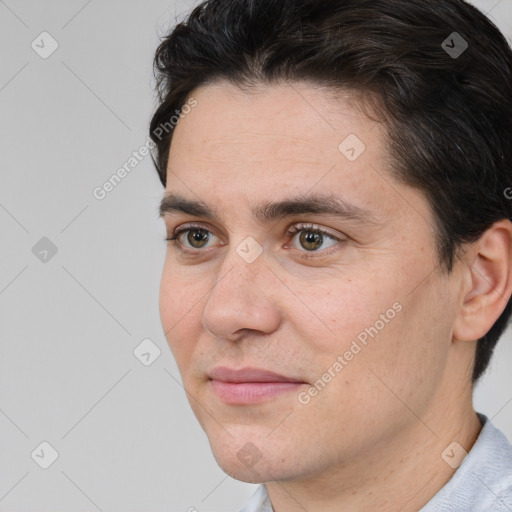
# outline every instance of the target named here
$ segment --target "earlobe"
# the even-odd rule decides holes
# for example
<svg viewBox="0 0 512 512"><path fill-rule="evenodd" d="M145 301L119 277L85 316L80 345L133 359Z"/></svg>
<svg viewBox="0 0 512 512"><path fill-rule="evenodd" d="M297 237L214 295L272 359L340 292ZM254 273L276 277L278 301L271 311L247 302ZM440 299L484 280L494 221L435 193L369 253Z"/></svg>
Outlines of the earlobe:
<svg viewBox="0 0 512 512"><path fill-rule="evenodd" d="M471 341L478 340L488 332L504 310L512 294L512 223L506 218L493 224L473 245L466 255L464 262L468 267L464 269L466 281L459 312L454 327L453 335L455 339L463 341Z"/></svg>

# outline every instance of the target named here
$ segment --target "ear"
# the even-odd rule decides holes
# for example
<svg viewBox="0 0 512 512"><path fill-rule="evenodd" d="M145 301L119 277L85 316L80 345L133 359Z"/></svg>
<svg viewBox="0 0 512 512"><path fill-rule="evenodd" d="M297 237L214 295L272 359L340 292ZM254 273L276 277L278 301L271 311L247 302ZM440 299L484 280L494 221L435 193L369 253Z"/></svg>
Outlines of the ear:
<svg viewBox="0 0 512 512"><path fill-rule="evenodd" d="M465 280L461 305L455 322L453 335L455 339L463 341L474 341L479 339L488 332L504 310L512 294L512 221L504 219L493 224L471 247L464 258L464 266Z"/></svg>

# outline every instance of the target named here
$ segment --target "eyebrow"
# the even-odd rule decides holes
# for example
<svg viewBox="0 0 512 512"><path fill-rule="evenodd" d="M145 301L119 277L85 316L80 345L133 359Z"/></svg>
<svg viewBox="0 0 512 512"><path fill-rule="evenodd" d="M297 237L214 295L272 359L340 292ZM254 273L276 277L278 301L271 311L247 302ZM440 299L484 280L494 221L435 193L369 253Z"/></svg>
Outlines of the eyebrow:
<svg viewBox="0 0 512 512"><path fill-rule="evenodd" d="M303 195L294 197L276 202L264 202L251 208L251 213L254 219L262 223L266 223L295 215L312 214L323 214L332 215L343 219L366 223L381 224L380 220L371 212L347 201L338 195L330 194ZM214 220L223 220L217 209L199 200L192 200L176 194L171 193L164 196L160 205L160 218L168 213L181 212L192 216L203 217Z"/></svg>

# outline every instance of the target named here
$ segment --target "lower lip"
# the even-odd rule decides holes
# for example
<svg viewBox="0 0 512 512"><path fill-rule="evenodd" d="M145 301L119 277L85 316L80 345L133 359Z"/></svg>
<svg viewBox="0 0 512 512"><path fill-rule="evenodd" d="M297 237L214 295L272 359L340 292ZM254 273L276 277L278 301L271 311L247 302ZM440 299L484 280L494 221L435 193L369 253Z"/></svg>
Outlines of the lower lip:
<svg viewBox="0 0 512 512"><path fill-rule="evenodd" d="M215 380L211 380L211 385L214 392L222 401L228 404L248 404L257 403L268 400L279 395L292 391L296 391L304 383L290 382L267 382L257 383L253 382L235 383Z"/></svg>

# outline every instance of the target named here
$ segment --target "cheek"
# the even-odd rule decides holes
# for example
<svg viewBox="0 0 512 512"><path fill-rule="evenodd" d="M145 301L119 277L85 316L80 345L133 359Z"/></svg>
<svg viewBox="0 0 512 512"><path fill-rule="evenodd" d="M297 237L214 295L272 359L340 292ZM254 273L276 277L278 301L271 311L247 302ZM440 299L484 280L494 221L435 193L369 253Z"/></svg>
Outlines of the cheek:
<svg viewBox="0 0 512 512"><path fill-rule="evenodd" d="M199 336L198 330L201 325L199 317L203 303L201 299L206 292L201 279L191 279L184 276L177 265L171 263L167 260L164 267L160 283L159 300L160 319L165 336L173 354L179 364L182 354L191 353L192 344Z"/></svg>
<svg viewBox="0 0 512 512"><path fill-rule="evenodd" d="M409 383L425 379L421 369L428 365L432 369L441 368L440 355L432 345L426 345L425 336L435 337L440 330L424 319L425 305L430 299L424 295L408 295L410 286L405 279L386 277L398 275L394 272L375 272L370 275L358 277L355 273L350 278L337 276L331 280L326 280L308 288L309 293L304 293L301 298L317 314L318 319L310 313L304 314L304 306L293 312L295 327L300 326L304 337L308 342L307 349L308 357L315 361L315 372L331 389L332 393L324 393L318 404L335 396L351 401L357 397L357 402L369 403L382 392L388 392L376 376L389 378L394 388L398 389ZM429 375L426 379L432 379L435 375Z"/></svg>
<svg viewBox="0 0 512 512"><path fill-rule="evenodd" d="M443 374L450 345L450 320L452 313L449 306L436 299L438 288L427 283L422 288L409 295L409 290L389 296L388 300L399 304L402 309L387 317L394 316L386 322L378 320L381 312L386 316L386 307L377 308L370 317L364 317L367 324L361 327L365 344L361 343L357 334L350 339L356 341L361 348L342 371L345 380L337 379L335 386L337 390L353 403L365 404L366 410L372 410L375 418L389 416L400 417L404 411L404 403L418 414L422 412L430 401ZM351 343L347 337L346 343ZM379 303L374 301L373 306Z"/></svg>
<svg viewBox="0 0 512 512"><path fill-rule="evenodd" d="M302 285L302 293L298 294L300 300L288 305L290 315L294 318L293 323L302 326L308 340L314 345L317 356L323 353L332 357L343 353L351 347L353 341L371 339L371 334L387 330L399 314L400 305L395 304L399 295L395 283L387 283L373 279L350 277L338 274L330 278L324 278L306 286ZM297 283L292 286L297 290Z"/></svg>

